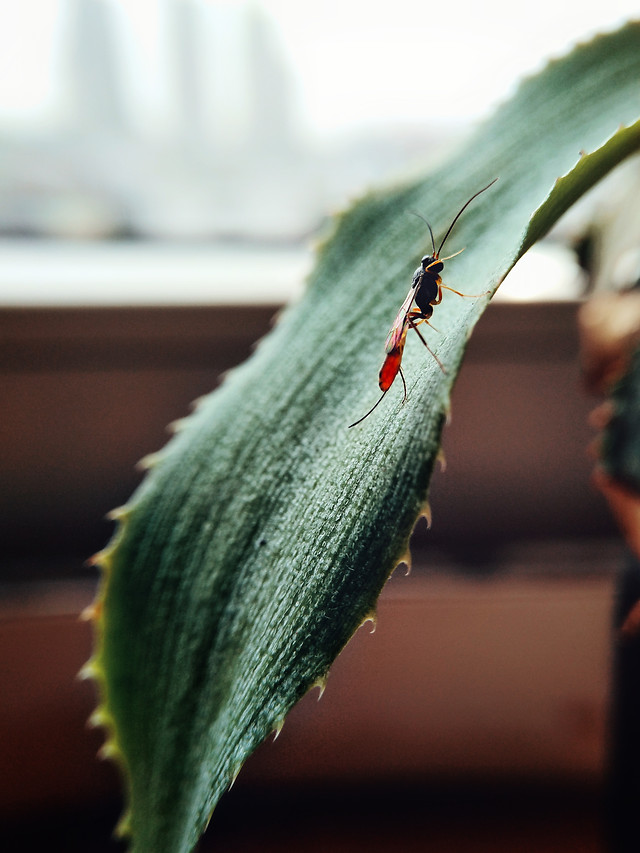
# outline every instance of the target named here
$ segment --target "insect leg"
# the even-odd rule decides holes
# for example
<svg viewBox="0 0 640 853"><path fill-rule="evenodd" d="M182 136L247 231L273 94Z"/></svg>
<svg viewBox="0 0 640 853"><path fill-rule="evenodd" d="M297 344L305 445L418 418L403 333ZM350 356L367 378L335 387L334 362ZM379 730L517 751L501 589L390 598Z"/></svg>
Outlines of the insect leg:
<svg viewBox="0 0 640 853"><path fill-rule="evenodd" d="M417 313L414 318L414 323L415 323L414 327L421 323L426 323L431 328L440 334L440 330L434 326L430 319L424 317Z"/></svg>
<svg viewBox="0 0 640 853"><path fill-rule="evenodd" d="M402 380L404 392L403 401L403 406L406 401L407 397L407 388L406 383L403 372L401 366L399 366L399 372Z"/></svg>
<svg viewBox="0 0 640 853"><path fill-rule="evenodd" d="M409 315L408 321L410 326L418 335L423 344L435 360L444 374L448 373L447 372L441 361L429 346L425 339L421 333L415 320L420 318L417 314L413 316ZM421 318L421 319L428 322L427 318Z"/></svg>
<svg viewBox="0 0 640 853"><path fill-rule="evenodd" d="M439 287L439 297L437 301L432 304L439 304L442 299L442 290L447 290L465 298L479 298L486 295L490 295L491 291L488 290L481 294L466 294L452 288L446 285L440 284Z"/></svg>

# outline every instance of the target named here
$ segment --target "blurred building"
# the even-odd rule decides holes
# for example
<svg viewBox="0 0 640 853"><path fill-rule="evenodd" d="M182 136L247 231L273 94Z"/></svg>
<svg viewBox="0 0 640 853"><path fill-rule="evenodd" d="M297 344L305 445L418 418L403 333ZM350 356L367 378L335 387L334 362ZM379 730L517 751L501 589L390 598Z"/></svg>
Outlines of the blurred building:
<svg viewBox="0 0 640 853"><path fill-rule="evenodd" d="M61 60L59 111L49 125L36 131L6 126L0 134L0 234L66 237L112 237L237 239L291 241L305 236L315 228L326 211L342 203L344 198L402 169L427 148L424 133L395 128L344 140L330 150L320 148L305 130L295 90L295 78L265 10L251 3L209 4L201 0L168 0L156 9L157 50L163 59L161 119L144 127L135 93L136 61L140 59L141 46L122 6L112 0L64 0L60 5L65 14L57 35Z"/></svg>

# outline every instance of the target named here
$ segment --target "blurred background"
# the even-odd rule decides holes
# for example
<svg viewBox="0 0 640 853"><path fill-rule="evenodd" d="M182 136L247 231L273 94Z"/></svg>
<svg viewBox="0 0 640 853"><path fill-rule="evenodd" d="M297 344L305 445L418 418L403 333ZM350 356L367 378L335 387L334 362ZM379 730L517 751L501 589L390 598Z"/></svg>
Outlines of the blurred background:
<svg viewBox="0 0 640 853"><path fill-rule="evenodd" d="M312 260L312 242L328 216L373 185L406 179L436 164L515 88L518 79L597 31L615 28L638 11L633 0L557 4L547 0L517 11L501 2L436 4L403 0L379 7L355 0L318 4L184 0L26 0L0 8L0 398L3 402L0 511L0 820L9 849L118 850L109 835L120 806L116 773L94 759L102 737L84 727L94 701L91 686L73 680L90 653L90 629L76 617L93 597L97 577L84 563L111 535L105 513L126 501L140 478L134 463L166 442L165 424L185 414L192 400L216 386L223 372L246 357L282 303L300 293ZM203 849L252 850L601 850L611 663L610 616L616 576L626 554L603 502L590 487L588 414L592 404L581 388L575 315L584 294L607 285L626 285L638 278L638 163L630 162L592 193L516 268L474 335L454 394L452 422L445 431L446 472L437 472L432 491L433 527L415 530L413 576L396 573L383 594L376 634L361 631L336 663L321 703L310 695L294 710L277 743L264 744L218 809ZM594 234L610 236L598 246L608 278L580 263Z"/></svg>

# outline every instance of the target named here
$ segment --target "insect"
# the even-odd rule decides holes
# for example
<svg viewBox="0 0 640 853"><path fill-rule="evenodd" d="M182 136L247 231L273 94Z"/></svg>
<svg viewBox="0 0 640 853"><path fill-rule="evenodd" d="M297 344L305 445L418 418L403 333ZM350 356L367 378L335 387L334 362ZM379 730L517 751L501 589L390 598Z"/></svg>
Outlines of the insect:
<svg viewBox="0 0 640 853"><path fill-rule="evenodd" d="M407 397L407 387L401 365L407 334L410 328L415 331L423 344L436 361L442 371L446 373L444 366L429 346L418 327L423 321L430 325L429 321L433 313L434 307L441 303L444 289L461 296L477 296L463 293L441 283L441 274L444 268L444 261L456 256L462 250L444 258L439 256L458 219L473 200L496 182L496 178L487 185L470 197L455 216L436 251L433 229L425 219L431 238L433 253L422 258L420 264L414 273L409 291L399 311L388 335L385 345L386 356L379 374L379 384L382 394L370 410L362 417L348 426L354 427L366 419L376 408L384 397L399 373L402 380L404 392L403 403Z"/></svg>

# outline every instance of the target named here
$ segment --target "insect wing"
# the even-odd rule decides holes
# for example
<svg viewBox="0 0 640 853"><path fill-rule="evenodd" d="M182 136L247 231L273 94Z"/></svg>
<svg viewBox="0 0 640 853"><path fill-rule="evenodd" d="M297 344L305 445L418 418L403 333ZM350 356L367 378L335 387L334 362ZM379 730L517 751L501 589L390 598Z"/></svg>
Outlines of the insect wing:
<svg viewBox="0 0 640 853"><path fill-rule="evenodd" d="M399 311L388 335L385 345L385 352L390 353L397 349L402 339L406 335L408 327L408 314L414 299L415 291L412 287L402 305Z"/></svg>

